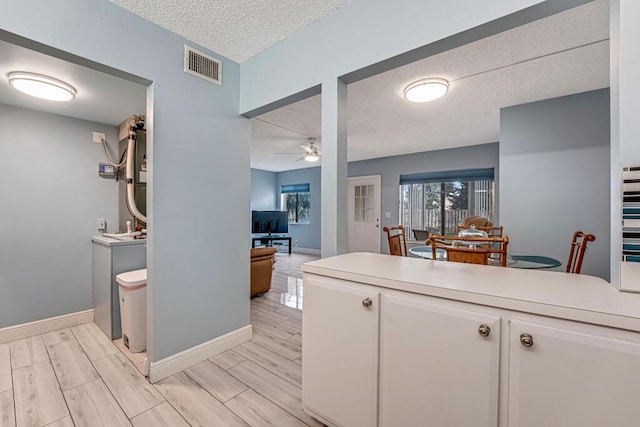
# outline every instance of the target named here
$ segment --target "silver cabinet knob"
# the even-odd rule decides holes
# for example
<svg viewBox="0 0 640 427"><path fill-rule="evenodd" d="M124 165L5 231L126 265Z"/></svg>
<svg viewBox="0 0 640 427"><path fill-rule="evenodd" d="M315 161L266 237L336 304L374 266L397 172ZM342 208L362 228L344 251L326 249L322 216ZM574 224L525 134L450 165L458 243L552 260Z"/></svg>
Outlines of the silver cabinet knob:
<svg viewBox="0 0 640 427"><path fill-rule="evenodd" d="M530 334L521 334L520 336L520 340L521 344L525 347L532 347L534 343L533 338Z"/></svg>
<svg viewBox="0 0 640 427"><path fill-rule="evenodd" d="M481 337L488 337L490 334L491 330L489 326L485 324L481 324L478 329L478 332Z"/></svg>
<svg viewBox="0 0 640 427"><path fill-rule="evenodd" d="M371 299L367 297L368 298L363 299L362 301L362 305L367 308L371 306L372 306L373 303Z"/></svg>

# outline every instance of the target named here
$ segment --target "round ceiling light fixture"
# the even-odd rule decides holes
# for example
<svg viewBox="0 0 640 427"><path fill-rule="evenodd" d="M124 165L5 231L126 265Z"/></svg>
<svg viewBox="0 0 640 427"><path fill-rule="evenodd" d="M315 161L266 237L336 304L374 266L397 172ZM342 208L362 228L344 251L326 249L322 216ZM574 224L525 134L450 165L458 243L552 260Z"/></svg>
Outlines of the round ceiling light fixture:
<svg viewBox="0 0 640 427"><path fill-rule="evenodd" d="M64 82L48 76L27 72L11 72L8 75L10 85L16 89L26 94L42 99L54 101L70 101L75 99L77 92L74 87Z"/></svg>
<svg viewBox="0 0 640 427"><path fill-rule="evenodd" d="M404 95L407 100L413 102L429 102L440 98L446 94L449 87L449 83L447 80L440 78L428 78L416 81L408 85L404 90Z"/></svg>
<svg viewBox="0 0 640 427"><path fill-rule="evenodd" d="M309 153L305 155L304 160L310 162L315 162L319 160L320 158L320 156L316 153Z"/></svg>

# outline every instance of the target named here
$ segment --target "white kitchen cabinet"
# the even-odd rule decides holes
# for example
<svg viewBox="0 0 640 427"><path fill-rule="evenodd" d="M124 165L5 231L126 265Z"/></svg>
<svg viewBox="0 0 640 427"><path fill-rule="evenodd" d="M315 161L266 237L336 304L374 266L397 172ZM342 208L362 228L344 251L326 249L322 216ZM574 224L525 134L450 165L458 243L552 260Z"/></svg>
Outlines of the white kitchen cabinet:
<svg viewBox="0 0 640 427"><path fill-rule="evenodd" d="M512 320L510 329L509 388L509 426L526 427L576 427L603 426L629 427L640 425L640 406L637 401L640 394L640 337L635 333L552 319L540 318L544 325L526 321Z"/></svg>
<svg viewBox="0 0 640 427"><path fill-rule="evenodd" d="M394 292L383 295L381 314L380 393L380 425L387 427L417 426L421 425L459 427L496 427L498 423L498 405L500 338L500 317L482 311L480 307L420 295Z"/></svg>
<svg viewBox="0 0 640 427"><path fill-rule="evenodd" d="M377 254L353 253L315 261L303 266L305 288L303 318L303 408L331 426L460 426L541 427L640 426L640 294L619 293L602 279L581 275L436 262ZM490 334L484 339L478 332L481 325L489 326ZM370 307L364 308L361 301L371 299Z"/></svg>
<svg viewBox="0 0 640 427"><path fill-rule="evenodd" d="M306 278L304 283L303 338L303 368L302 379L303 385L302 400L305 411L332 425L352 427L377 425L379 324L380 294L376 288L338 280L314 276Z"/></svg>

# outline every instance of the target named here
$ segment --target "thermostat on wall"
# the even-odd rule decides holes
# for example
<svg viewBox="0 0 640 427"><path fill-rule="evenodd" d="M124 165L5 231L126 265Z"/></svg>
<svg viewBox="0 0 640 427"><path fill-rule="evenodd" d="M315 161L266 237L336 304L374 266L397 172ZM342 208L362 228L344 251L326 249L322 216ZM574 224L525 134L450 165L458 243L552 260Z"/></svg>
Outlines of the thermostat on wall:
<svg viewBox="0 0 640 427"><path fill-rule="evenodd" d="M117 168L110 164L106 163L99 163L98 166L98 175L104 178L108 178L115 179L116 177L117 172Z"/></svg>

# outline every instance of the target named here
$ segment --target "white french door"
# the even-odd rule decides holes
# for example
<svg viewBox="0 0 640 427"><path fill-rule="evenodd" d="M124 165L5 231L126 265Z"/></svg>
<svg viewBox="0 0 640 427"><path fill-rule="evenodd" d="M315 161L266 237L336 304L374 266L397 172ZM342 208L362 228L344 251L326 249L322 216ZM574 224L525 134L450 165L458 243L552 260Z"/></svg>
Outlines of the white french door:
<svg viewBox="0 0 640 427"><path fill-rule="evenodd" d="M348 252L367 252L380 253L380 236L381 184L381 175L374 175L372 176L354 177L348 179L348 201L347 205L348 213Z"/></svg>

